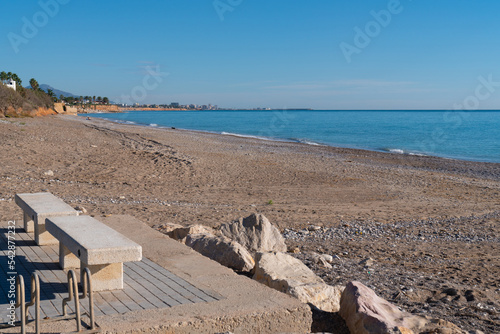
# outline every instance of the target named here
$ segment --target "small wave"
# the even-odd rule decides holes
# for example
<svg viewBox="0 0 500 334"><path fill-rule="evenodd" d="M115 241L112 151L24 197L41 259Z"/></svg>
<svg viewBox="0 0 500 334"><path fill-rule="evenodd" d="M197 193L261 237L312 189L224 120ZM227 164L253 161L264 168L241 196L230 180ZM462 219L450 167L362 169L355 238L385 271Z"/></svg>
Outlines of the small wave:
<svg viewBox="0 0 500 334"><path fill-rule="evenodd" d="M325 146L325 145L315 142L305 139L299 139L293 138L291 139L297 142L309 145L316 146Z"/></svg>
<svg viewBox="0 0 500 334"><path fill-rule="evenodd" d="M382 151L388 152L390 153L407 155L418 156L426 156L428 155L419 152L409 151L403 149L395 148L383 148Z"/></svg>
<svg viewBox="0 0 500 334"><path fill-rule="evenodd" d="M116 123L121 124L128 124L133 125L137 124L136 122L123 120L117 119L112 119L104 117L105 118L100 118L100 119ZM96 116L94 117L98 118L100 117Z"/></svg>
<svg viewBox="0 0 500 334"><path fill-rule="evenodd" d="M427 154L419 153L412 152L408 153L409 155L418 156L423 156L421 157L425 156L429 156Z"/></svg>
<svg viewBox="0 0 500 334"><path fill-rule="evenodd" d="M158 124L152 123L150 124L149 125L149 126L154 127L158 127Z"/></svg>
<svg viewBox="0 0 500 334"><path fill-rule="evenodd" d="M238 137L245 138L257 139L264 140L272 140L269 138L256 136L250 135L239 134L227 132L221 132L222 135L226 135Z"/></svg>
<svg viewBox="0 0 500 334"><path fill-rule="evenodd" d="M392 153L401 154L405 154L408 152L403 151L405 150L399 149L388 149L388 152Z"/></svg>

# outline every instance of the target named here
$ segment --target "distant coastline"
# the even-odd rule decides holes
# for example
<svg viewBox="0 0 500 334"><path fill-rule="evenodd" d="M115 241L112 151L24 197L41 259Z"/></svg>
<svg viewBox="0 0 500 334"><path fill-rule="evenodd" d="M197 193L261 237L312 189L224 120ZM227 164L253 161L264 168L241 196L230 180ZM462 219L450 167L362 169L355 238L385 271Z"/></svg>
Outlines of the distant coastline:
<svg viewBox="0 0 500 334"><path fill-rule="evenodd" d="M303 108L229 108L207 109L174 108L154 107L136 107L128 106L124 107L119 105L110 105L106 106L102 105L96 105L97 111L105 111L105 107L117 108L117 112L130 111L303 111L326 112L460 112L460 111L445 109L325 109ZM462 111L467 113L482 112L498 112L500 109L479 109L471 111ZM90 112L95 109L86 109Z"/></svg>

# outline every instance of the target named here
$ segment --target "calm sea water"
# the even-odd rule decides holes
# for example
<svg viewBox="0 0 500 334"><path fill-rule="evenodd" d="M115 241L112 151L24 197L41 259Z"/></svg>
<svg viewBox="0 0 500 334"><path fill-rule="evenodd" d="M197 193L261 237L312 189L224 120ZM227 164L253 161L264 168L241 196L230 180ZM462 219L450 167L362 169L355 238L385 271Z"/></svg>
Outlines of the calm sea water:
<svg viewBox="0 0 500 334"><path fill-rule="evenodd" d="M273 140L297 141L314 145L326 145L350 148L356 148L405 154L429 155L457 159L500 163L500 111L350 111L262 111L232 110L230 111L134 111L122 113L102 114L92 114L88 116L110 119L121 122L158 127L170 127L244 136L260 137Z"/></svg>

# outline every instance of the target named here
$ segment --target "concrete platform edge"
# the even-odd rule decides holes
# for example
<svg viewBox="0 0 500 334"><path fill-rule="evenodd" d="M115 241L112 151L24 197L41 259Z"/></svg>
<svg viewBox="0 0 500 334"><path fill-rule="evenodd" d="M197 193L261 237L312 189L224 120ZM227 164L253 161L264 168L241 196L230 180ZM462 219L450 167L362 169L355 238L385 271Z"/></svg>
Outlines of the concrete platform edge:
<svg viewBox="0 0 500 334"><path fill-rule="evenodd" d="M143 255L199 288L212 290L223 298L216 302L182 305L167 309L145 310L110 316L97 317L97 322L104 332L111 333L214 333L230 331L236 334L241 333L310 333L312 316L309 306L293 298L265 286L244 276L238 275L231 270L197 253L188 247L153 229L131 216L122 215L96 218L139 244L143 247Z"/></svg>

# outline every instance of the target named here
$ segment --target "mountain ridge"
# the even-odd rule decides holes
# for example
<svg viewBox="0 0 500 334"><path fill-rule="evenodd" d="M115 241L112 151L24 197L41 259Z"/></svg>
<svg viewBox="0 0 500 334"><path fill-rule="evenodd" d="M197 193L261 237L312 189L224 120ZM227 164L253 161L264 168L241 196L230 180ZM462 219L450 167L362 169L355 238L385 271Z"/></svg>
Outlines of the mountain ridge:
<svg viewBox="0 0 500 334"><path fill-rule="evenodd" d="M81 96L79 95L75 95L75 94L60 90L53 87L47 84L42 84L38 87L41 89L46 92L48 92L49 89L51 89L56 97L58 97L61 95L65 96L66 97L71 97L78 98Z"/></svg>

